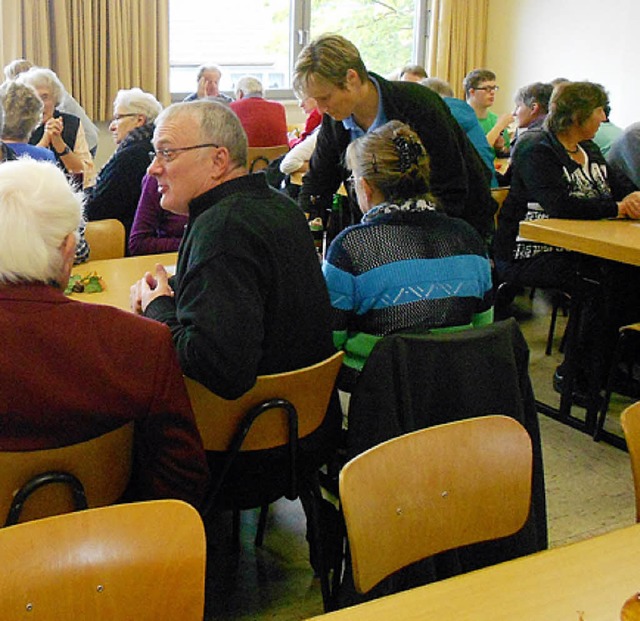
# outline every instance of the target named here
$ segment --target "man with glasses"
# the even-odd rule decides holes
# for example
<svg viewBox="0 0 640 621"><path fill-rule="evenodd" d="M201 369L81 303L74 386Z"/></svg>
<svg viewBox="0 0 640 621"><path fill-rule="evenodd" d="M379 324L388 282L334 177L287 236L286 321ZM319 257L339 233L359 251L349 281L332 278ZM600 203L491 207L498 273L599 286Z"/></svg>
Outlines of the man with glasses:
<svg viewBox="0 0 640 621"><path fill-rule="evenodd" d="M494 150L496 157L509 157L510 140L507 128L513 120L513 116L510 112L502 114L500 117L488 109L494 105L495 95L499 88L496 82L496 76L492 71L485 69L475 69L468 73L463 80L463 86L467 102L474 110L490 145Z"/></svg>
<svg viewBox="0 0 640 621"><path fill-rule="evenodd" d="M294 75L294 87L299 96L314 97L324 118L310 162L310 168L304 177L299 199L300 207L313 218L326 215L331 206L332 196L342 182L346 182L350 173L344 163L344 152L351 141L393 120L403 121L418 134L430 157L431 189L448 214L465 219L476 228L485 239L490 238L493 228L493 216L496 206L490 195L489 184L490 175L475 150L441 98L432 91L412 82L391 82L367 70L358 50L350 41L338 35L326 34L309 43L301 52L297 60ZM359 219L359 210L353 200L352 217Z"/></svg>
<svg viewBox="0 0 640 621"><path fill-rule="evenodd" d="M312 365L333 354L329 297L305 217L292 200L269 186L263 173L247 174L247 139L239 119L227 106L213 101L172 104L156 119L153 160L147 172L157 179L163 209L190 217L179 252L175 276L170 280L163 266L157 265L154 274L148 273L131 288L131 309L170 326L182 371L225 399L237 399L254 385L258 375L278 373ZM302 453L333 444L341 422L338 415L327 417L325 425L303 440ZM249 473L239 478L237 494L244 499L243 484L255 488L253 476L282 477L283 469L262 464L248 464ZM220 464L210 462L214 473Z"/></svg>

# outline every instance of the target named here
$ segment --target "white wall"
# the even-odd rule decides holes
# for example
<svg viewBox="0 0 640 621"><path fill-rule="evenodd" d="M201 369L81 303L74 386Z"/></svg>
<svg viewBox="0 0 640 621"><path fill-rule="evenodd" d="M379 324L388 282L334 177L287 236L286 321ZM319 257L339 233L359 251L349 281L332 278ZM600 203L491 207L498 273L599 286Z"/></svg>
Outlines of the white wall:
<svg viewBox="0 0 640 621"><path fill-rule="evenodd" d="M614 123L623 127L640 120L640 80L637 75L640 58L640 2L636 0L528 0L489 0L489 22L486 66L494 71L501 89L496 98L495 111L499 113L513 109L513 94L520 86L537 81L549 81L557 77L563 77L573 80L588 80L603 84L609 93L612 111L611 118Z"/></svg>

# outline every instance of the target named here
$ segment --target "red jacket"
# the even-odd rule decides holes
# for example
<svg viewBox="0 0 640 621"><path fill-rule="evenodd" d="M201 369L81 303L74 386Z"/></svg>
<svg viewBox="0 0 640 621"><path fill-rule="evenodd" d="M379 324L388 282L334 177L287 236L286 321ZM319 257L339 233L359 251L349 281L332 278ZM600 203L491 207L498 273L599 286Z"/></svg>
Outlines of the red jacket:
<svg viewBox="0 0 640 621"><path fill-rule="evenodd" d="M199 506L209 480L206 460L168 328L164 325L114 308L69 300L59 289L41 284L0 286L0 440L0 450L29 450L62 446L93 438L134 419L134 466L127 500L178 498Z"/></svg>
<svg viewBox="0 0 640 621"><path fill-rule="evenodd" d="M247 135L249 147L262 147L283 145L288 143L286 114L284 106L278 102L270 101L260 97L245 97L230 104L231 108L238 115Z"/></svg>

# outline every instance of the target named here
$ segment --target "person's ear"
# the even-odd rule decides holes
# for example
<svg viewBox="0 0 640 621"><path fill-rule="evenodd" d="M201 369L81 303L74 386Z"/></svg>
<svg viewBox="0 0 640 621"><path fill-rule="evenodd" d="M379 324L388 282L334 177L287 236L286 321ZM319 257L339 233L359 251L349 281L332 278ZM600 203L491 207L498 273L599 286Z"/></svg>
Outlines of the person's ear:
<svg viewBox="0 0 640 621"><path fill-rule="evenodd" d="M345 83L347 87L361 84L360 78L357 72L352 68L347 70Z"/></svg>
<svg viewBox="0 0 640 621"><path fill-rule="evenodd" d="M146 124L147 120L146 116L142 114L138 114L136 118L136 122L135 123L136 127L140 127Z"/></svg>
<svg viewBox="0 0 640 621"><path fill-rule="evenodd" d="M225 175L230 167L231 161L229 152L226 147L220 147L214 149L211 155L211 174L214 179L220 179Z"/></svg>
<svg viewBox="0 0 640 621"><path fill-rule="evenodd" d="M66 236L61 245L60 249L63 261L62 268L59 280L60 280L60 285L63 289L66 288L74 262L75 256L75 252L77 241L75 232L71 232Z"/></svg>
<svg viewBox="0 0 640 621"><path fill-rule="evenodd" d="M364 178L360 178L359 181L361 184L362 190L366 198L368 206L372 206L373 202L373 197L374 191L372 187L368 181Z"/></svg>

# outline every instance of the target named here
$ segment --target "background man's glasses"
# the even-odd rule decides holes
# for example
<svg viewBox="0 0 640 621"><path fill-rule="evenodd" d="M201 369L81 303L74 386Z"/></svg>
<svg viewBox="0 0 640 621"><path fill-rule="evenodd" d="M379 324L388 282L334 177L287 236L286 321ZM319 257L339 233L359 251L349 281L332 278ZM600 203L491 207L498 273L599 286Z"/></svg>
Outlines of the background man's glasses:
<svg viewBox="0 0 640 621"><path fill-rule="evenodd" d="M495 85L497 86L490 86L478 87L474 90L482 91L485 91L490 92L499 91L499 86Z"/></svg>

